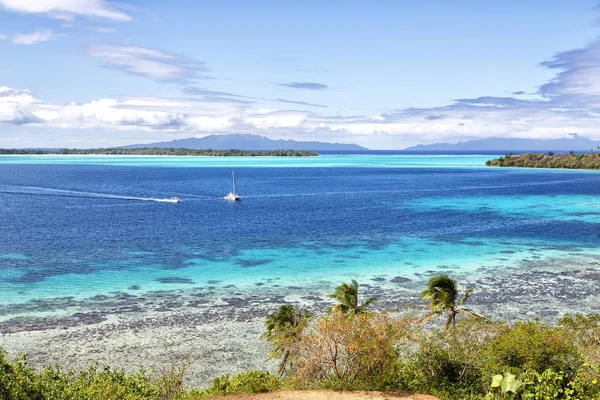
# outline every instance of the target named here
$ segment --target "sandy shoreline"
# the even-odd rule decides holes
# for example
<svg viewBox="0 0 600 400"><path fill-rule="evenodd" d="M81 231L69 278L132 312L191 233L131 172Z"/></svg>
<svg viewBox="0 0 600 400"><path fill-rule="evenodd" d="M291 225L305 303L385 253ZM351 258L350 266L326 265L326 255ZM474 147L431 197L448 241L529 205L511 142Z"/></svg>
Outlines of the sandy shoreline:
<svg viewBox="0 0 600 400"><path fill-rule="evenodd" d="M28 352L30 364L37 367L57 363L63 369L82 369L94 363L133 370L141 366L159 369L167 365L184 361L189 363L187 384L204 387L222 373L237 373L250 369L273 369L274 362L265 363L269 347L258 338L263 330L264 316L286 302L291 302L318 312L330 303L326 296L331 285L317 285L306 289L297 287L260 288L260 292L243 291L233 288L216 288L209 292L196 290L148 293L142 295L118 294L97 297L88 301L75 301L71 299L57 299L47 303L23 304L0 308L4 320L0 325L0 344L12 357ZM359 279L364 295L379 297L381 308L397 308L409 303L417 304L419 293L429 275L442 272L449 272L458 279L463 287L472 287L477 290L470 300L470 307L481 314L507 320L535 318L551 322L566 312L598 312L596 305L600 299L600 256L578 255L569 258L540 260L530 264L501 270L483 267L479 272L462 275L447 271L430 271L419 278L365 276Z"/></svg>

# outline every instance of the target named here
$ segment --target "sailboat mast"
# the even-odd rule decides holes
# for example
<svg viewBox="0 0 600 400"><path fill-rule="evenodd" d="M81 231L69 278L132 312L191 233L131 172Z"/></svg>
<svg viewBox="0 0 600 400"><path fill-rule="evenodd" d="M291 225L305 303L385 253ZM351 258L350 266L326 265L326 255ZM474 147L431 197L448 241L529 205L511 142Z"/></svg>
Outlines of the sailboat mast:
<svg viewBox="0 0 600 400"><path fill-rule="evenodd" d="M233 191L231 192L235 195L236 194L235 179L234 171L232 171L232 185Z"/></svg>

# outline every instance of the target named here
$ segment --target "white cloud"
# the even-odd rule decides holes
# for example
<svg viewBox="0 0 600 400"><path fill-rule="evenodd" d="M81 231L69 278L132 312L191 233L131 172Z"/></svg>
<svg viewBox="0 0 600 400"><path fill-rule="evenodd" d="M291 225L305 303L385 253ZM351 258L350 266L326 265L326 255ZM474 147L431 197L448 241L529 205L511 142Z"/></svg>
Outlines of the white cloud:
<svg viewBox="0 0 600 400"><path fill-rule="evenodd" d="M126 128L130 126L135 126L140 128L159 129L169 130L181 126L185 123L187 116L183 114L170 112L129 109L120 107L120 101L113 99L102 99L83 104L78 104L74 103L56 108L53 115L48 114L50 123L62 124L69 127L85 128L106 127L113 126Z"/></svg>
<svg viewBox="0 0 600 400"><path fill-rule="evenodd" d="M132 18L128 15L120 11L116 10L107 2L103 0L0 0L0 5L10 11L25 13L46 15L53 18L68 20L72 20L77 17L84 17L117 21L130 21Z"/></svg>
<svg viewBox="0 0 600 400"><path fill-rule="evenodd" d="M0 104L14 103L15 104L30 104L38 101L33 98L33 96L29 90L22 90L12 89L5 86L0 86Z"/></svg>
<svg viewBox="0 0 600 400"><path fill-rule="evenodd" d="M234 104L206 104L201 101L186 99L131 98L119 99L101 99L82 104L70 103L63 105L42 102L34 98L29 91L12 89L4 86L0 88L0 123L20 125L28 124L35 127L50 127L54 128L130 130L173 132L209 131L231 127L235 118L231 116L240 108Z"/></svg>
<svg viewBox="0 0 600 400"><path fill-rule="evenodd" d="M172 53L139 46L129 45L99 45L91 47L88 51L88 55L103 62L104 66L120 70L132 74L162 81L178 81L183 82L195 77L199 71L207 71L208 69L204 63L191 61L182 56Z"/></svg>
<svg viewBox="0 0 600 400"><path fill-rule="evenodd" d="M73 103L64 105L44 102L35 98L29 91L0 87L0 123L4 127L12 125L26 125L33 131L37 128L44 128L60 139L62 130L87 130L80 142L92 146L97 139L93 132L104 132L115 140L110 145L127 144L119 141L120 132L144 132L155 137L161 132L163 138L189 136L199 133L230 133L249 132L268 135L275 138L312 139L352 142L374 147L401 147L413 144L445 141L452 142L484 137L557 138L573 133L596 139L600 138L600 89L593 80L600 80L600 72L595 66L600 64L600 44L595 43L585 48L560 54L544 65L558 70L556 78L541 88L537 97L524 98L483 96L478 98L458 99L451 104L439 107L405 109L374 116L330 115L298 110L266 108L258 96L255 102L240 101L233 94L208 90L196 90L194 98L171 98L137 97L96 99L83 104ZM188 79L196 70L190 67L176 54L135 46L100 46L93 49L93 56L103 60L109 66L159 80L175 80ZM134 141L145 141L144 135ZM2 139L10 143L11 137Z"/></svg>
<svg viewBox="0 0 600 400"><path fill-rule="evenodd" d="M44 42L54 40L59 36L55 34L50 30L37 30L31 33L23 34L17 34L12 37L12 41L14 44L25 45L31 45L35 44L39 42Z"/></svg>
<svg viewBox="0 0 600 400"><path fill-rule="evenodd" d="M224 132L228 131L233 128L236 124L235 118L227 117L196 116L188 118L187 122L188 126L187 127L192 131L207 133L217 133Z"/></svg>
<svg viewBox="0 0 600 400"><path fill-rule="evenodd" d="M0 40L6 40L8 38L7 35L3 34L0 34Z"/></svg>
<svg viewBox="0 0 600 400"><path fill-rule="evenodd" d="M247 115L242 119L245 123L259 130L267 130L281 128L297 128L301 127L306 123L308 124L304 127L310 129L309 119L310 113L297 111L273 111L271 112L264 112Z"/></svg>
<svg viewBox="0 0 600 400"><path fill-rule="evenodd" d="M91 131L102 131L114 138L114 145L127 143L119 142L120 132L153 132L175 137L190 136L195 134L252 132L278 138L306 139L307 134L313 139L353 142L379 148L386 144L396 147L412 144L498 136L507 137L558 138L573 132L596 139L600 135L596 128L600 120L598 113L579 108L562 107L558 112L551 102L528 102L515 107L502 98L503 107L496 107L493 98L477 99L463 99L451 105L434 109L408 109L375 117L369 116L326 116L305 111L265 109L235 102L215 101L209 99L136 97L99 99L84 103L55 104L38 100L29 91L0 87L0 125L26 125L32 129L43 128L50 129L57 138L61 138L61 130L87 130L82 138L95 138ZM444 114L444 118L426 119L434 115ZM136 141L144 141L146 136L139 136ZM83 144L89 139L81 139Z"/></svg>
<svg viewBox="0 0 600 400"><path fill-rule="evenodd" d="M547 97L566 96L585 96L600 96L600 40L582 48L560 53L556 55L550 60L540 64L548 68L561 70L553 80L547 84L541 87L541 93Z"/></svg>
<svg viewBox="0 0 600 400"><path fill-rule="evenodd" d="M35 107L34 106L37 102L28 90L17 90L9 88L5 86L0 86L0 122L8 122L12 124L19 125L42 121L33 114L32 111Z"/></svg>

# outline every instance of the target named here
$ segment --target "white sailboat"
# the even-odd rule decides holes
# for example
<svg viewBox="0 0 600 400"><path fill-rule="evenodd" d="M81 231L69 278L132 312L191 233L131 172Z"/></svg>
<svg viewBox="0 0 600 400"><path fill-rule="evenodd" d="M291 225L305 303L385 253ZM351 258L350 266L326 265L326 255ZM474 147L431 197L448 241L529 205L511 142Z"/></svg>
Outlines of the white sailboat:
<svg viewBox="0 0 600 400"><path fill-rule="evenodd" d="M223 198L228 201L241 201L241 196L239 196L236 192L236 188L234 171L232 171L232 192Z"/></svg>

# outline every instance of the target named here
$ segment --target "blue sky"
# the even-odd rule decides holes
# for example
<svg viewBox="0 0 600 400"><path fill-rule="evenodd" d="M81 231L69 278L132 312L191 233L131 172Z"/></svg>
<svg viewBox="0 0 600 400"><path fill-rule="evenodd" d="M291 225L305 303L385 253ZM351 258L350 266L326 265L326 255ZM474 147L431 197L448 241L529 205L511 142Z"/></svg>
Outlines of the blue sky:
<svg viewBox="0 0 600 400"><path fill-rule="evenodd" d="M600 12L596 1L467 1L312 1L209 1L0 0L0 147L83 147L120 145L226 133L255 133L275 138L351 142L375 149L397 149L418 143L451 142L487 137L558 138L573 133L600 139Z"/></svg>

